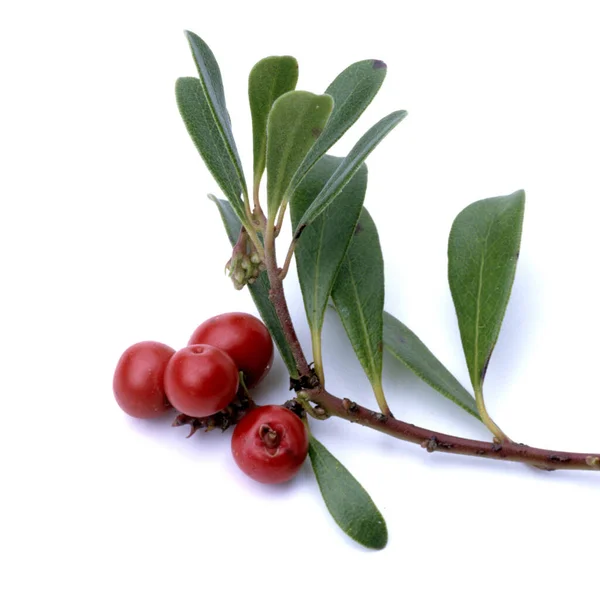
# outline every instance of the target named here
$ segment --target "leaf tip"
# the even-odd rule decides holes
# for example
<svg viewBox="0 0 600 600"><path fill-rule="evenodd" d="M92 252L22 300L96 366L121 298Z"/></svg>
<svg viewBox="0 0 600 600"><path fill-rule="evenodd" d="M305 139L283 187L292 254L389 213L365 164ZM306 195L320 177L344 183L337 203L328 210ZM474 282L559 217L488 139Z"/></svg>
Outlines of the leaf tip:
<svg viewBox="0 0 600 600"><path fill-rule="evenodd" d="M388 534L387 527L385 523L386 522L382 522L383 526L383 534L378 542L373 545L373 549L376 550L382 550L387 546L388 542Z"/></svg>
<svg viewBox="0 0 600 600"><path fill-rule="evenodd" d="M361 540L354 538L357 543L368 549L377 551L382 550L387 546L389 539L387 525L383 517L380 518L382 519L377 522L378 530L375 535L374 535L368 539L363 539Z"/></svg>
<svg viewBox="0 0 600 600"><path fill-rule="evenodd" d="M372 65L373 69L378 70L383 69L387 69L387 65L384 61L377 59L372 60Z"/></svg>

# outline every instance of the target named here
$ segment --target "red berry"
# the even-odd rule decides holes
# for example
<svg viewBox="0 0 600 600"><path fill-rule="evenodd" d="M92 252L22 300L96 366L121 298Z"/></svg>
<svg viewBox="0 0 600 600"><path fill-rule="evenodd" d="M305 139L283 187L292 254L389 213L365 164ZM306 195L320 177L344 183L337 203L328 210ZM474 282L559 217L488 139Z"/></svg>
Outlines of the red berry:
<svg viewBox="0 0 600 600"><path fill-rule="evenodd" d="M204 322L195 330L190 339L189 344L208 344L216 347L226 352L235 362L239 370L244 373L246 386L252 387L262 380L269 370L273 361L273 343L268 330L260 320L250 314L238 312L234 312L216 316Z"/></svg>
<svg viewBox="0 0 600 600"><path fill-rule="evenodd" d="M165 390L170 401L175 408L186 415L194 417L204 417L212 415L220 411L233 401L238 388L239 378L238 370L234 362L226 353L219 349L208 345L197 344L181 349L174 354L168 364L165 373Z"/></svg>
<svg viewBox="0 0 600 600"><path fill-rule="evenodd" d="M255 408L237 424L232 437L232 454L239 468L251 478L262 483L279 483L287 481L294 477L301 467L307 455L309 441L306 429L301 419L291 411L281 406L269 405Z"/></svg>
<svg viewBox="0 0 600 600"><path fill-rule="evenodd" d="M167 364L176 351L172 348L160 342L146 341L132 345L122 355L115 370L113 381L113 389L116 400L122 410L131 416L139 418L152 418L160 416L172 408L166 396L163 381L164 374Z"/></svg>

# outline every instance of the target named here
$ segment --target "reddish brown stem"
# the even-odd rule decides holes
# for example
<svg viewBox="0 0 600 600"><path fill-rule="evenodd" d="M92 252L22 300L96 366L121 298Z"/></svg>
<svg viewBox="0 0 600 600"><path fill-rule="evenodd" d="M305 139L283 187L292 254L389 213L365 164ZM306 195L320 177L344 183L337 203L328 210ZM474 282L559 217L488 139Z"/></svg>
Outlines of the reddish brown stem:
<svg viewBox="0 0 600 600"><path fill-rule="evenodd" d="M512 442L498 444L457 437L419 427L367 409L347 399L341 399L322 389L303 391L304 396L322 408L331 416L336 416L351 422L360 424L405 441L418 444L429 452L440 452L523 463L547 470L563 469L600 471L600 455L546 450Z"/></svg>
<svg viewBox="0 0 600 600"><path fill-rule="evenodd" d="M277 264L274 237L273 224L269 222L266 229L265 236L265 263L270 285L269 297L274 307L299 372L300 377L310 377L311 371L296 334L286 301L282 282Z"/></svg>

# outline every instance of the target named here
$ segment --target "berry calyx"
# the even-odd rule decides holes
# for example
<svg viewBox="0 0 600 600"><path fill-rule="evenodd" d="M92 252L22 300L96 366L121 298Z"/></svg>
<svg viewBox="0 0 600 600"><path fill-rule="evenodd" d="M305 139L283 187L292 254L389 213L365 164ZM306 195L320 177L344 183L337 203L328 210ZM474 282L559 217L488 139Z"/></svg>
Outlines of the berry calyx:
<svg viewBox="0 0 600 600"><path fill-rule="evenodd" d="M156 418L173 408L166 397L163 379L168 362L175 353L174 349L162 343L151 341L143 341L135 344L126 349L120 358L116 367L113 379L113 390L115 398L122 410L131 416L138 418Z"/></svg>
<svg viewBox="0 0 600 600"><path fill-rule="evenodd" d="M245 383L249 388L258 384L266 375L272 366L274 351L273 342L268 330L262 322L251 314L239 312L232 312L219 315L205 321L195 330L190 339L189 344L209 344L222 350L228 354L236 364L238 369L244 373Z"/></svg>
<svg viewBox="0 0 600 600"><path fill-rule="evenodd" d="M217 348L203 343L189 346L178 351L172 356L165 370L164 383L167 396L172 405L182 413L191 417L206 417L214 414L224 409L234 400L239 384L239 374L236 365L229 355Z"/></svg>
<svg viewBox="0 0 600 600"><path fill-rule="evenodd" d="M300 469L307 455L309 442L306 427L300 418L285 407L272 405L256 407L237 424L232 437L232 454L237 465L247 475L260 483L281 483L292 479Z"/></svg>

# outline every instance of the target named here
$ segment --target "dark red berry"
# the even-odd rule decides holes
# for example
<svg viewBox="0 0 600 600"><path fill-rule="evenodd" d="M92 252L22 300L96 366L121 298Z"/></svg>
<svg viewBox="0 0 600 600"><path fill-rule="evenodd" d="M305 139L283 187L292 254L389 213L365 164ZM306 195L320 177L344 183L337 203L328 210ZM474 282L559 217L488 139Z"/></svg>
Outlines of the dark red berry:
<svg viewBox="0 0 600 600"><path fill-rule="evenodd" d="M223 351L212 346L201 344L189 346L178 351L173 355L166 368L164 381L167 396L172 405L178 410L186 415L193 417L204 417L212 415L225 408L235 397L238 388L239 378L238 370L233 360Z"/></svg>
<svg viewBox="0 0 600 600"><path fill-rule="evenodd" d="M308 434L303 422L298 416L282 406L269 405L255 408L241 420L235 428L232 438L232 454L239 468L251 478L262 483L280 483L292 479L300 469L307 455L308 449Z"/></svg>
<svg viewBox="0 0 600 600"><path fill-rule="evenodd" d="M161 415L168 411L171 407L166 395L163 380L167 364L176 351L172 348L162 343L151 341L144 341L131 346L123 353L116 367L113 380L113 387L114 395L121 409L131 416L139 418L153 418Z"/></svg>
<svg viewBox="0 0 600 600"><path fill-rule="evenodd" d="M195 330L190 339L189 344L208 344L221 349L231 356L240 371L244 373L246 386L252 387L264 378L273 363L273 343L267 327L258 319L250 314L238 312L233 312L216 316L204 322Z"/></svg>

